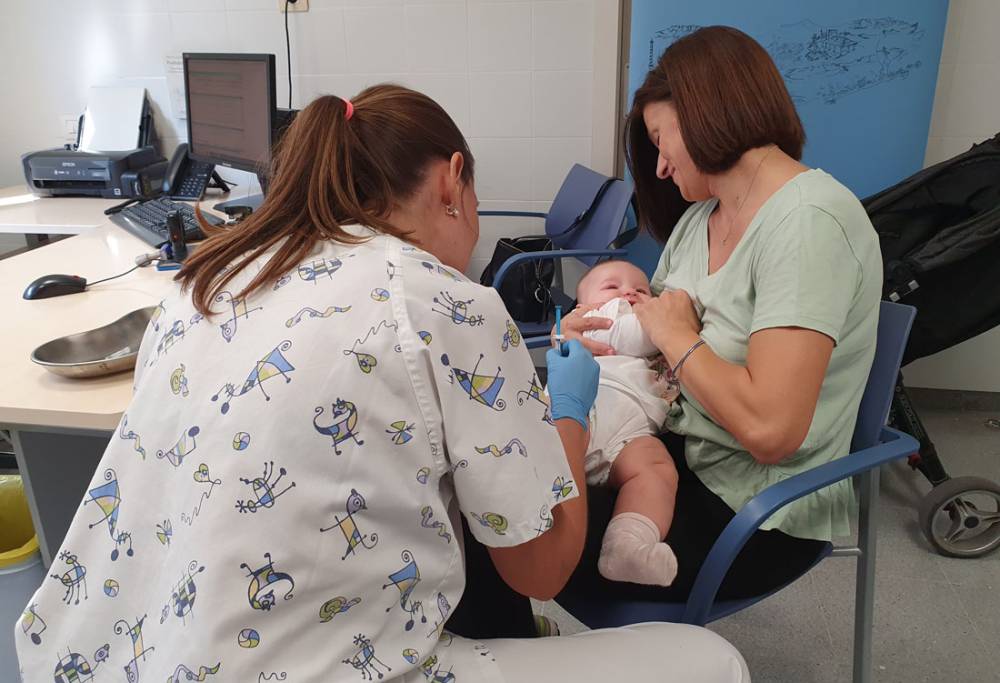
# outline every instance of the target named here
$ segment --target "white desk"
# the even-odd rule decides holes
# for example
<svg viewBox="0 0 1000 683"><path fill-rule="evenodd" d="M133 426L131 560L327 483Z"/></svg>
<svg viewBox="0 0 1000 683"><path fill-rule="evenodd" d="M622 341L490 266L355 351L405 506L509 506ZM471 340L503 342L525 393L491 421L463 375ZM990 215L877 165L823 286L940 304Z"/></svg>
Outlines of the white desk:
<svg viewBox="0 0 1000 683"><path fill-rule="evenodd" d="M10 430L18 465L23 479L46 567L59 547L107 443L131 397L132 372L92 379L70 379L57 376L30 361L31 350L54 338L102 326L135 309L155 304L176 285L171 282L175 271L158 272L152 265L79 294L29 301L21 298L26 285L39 276L51 273L78 274L92 281L130 269L136 256L153 250L149 245L107 221L102 209L116 202L85 199L43 199L35 202L40 212L35 214L49 233L55 217L61 217L64 234L74 226L88 226L82 234L0 261L0 375L4 380L0 398L0 428ZM75 202L95 202L100 221L88 207L78 215L67 209ZM42 230L42 225L23 222L32 229ZM50 209L47 202L65 204ZM210 201L201 206L207 212Z"/></svg>
<svg viewBox="0 0 1000 683"><path fill-rule="evenodd" d="M30 193L24 185L0 189L0 233L31 234L64 234L73 235L87 232L107 223L107 217L103 214L104 210L125 200L118 199L81 198L69 197L42 198Z"/></svg>

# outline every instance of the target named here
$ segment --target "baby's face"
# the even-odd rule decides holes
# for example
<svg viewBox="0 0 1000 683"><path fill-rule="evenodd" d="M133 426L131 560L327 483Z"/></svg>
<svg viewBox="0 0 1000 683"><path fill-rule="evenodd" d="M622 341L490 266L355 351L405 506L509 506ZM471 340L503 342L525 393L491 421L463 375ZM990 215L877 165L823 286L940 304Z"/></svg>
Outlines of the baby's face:
<svg viewBox="0 0 1000 683"><path fill-rule="evenodd" d="M641 270L631 264L623 262L613 262L599 266L590 272L580 284L577 294L579 304L600 306L615 298L624 298L631 304L648 301L651 297L649 281Z"/></svg>

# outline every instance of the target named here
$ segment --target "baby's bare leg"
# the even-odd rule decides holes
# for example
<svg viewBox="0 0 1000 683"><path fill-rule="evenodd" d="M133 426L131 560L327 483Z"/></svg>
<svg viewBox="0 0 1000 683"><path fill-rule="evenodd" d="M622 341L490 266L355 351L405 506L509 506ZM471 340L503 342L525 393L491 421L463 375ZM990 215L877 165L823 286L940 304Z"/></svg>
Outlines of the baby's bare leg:
<svg viewBox="0 0 1000 683"><path fill-rule="evenodd" d="M615 460L610 471L609 483L619 491L614 510L614 515L626 512L638 513L652 520L659 529L659 541L665 538L672 523L678 482L678 476L674 463L660 439L650 436L635 438L626 445Z"/></svg>
<svg viewBox="0 0 1000 683"><path fill-rule="evenodd" d="M662 443L656 438L647 436L634 439L624 448L615 460L610 473L610 483L619 490L613 517L605 532L598 567L601 574L607 579L652 585L670 586L677 573L677 561L671 548L664 541L672 521L678 477L674 464Z"/></svg>

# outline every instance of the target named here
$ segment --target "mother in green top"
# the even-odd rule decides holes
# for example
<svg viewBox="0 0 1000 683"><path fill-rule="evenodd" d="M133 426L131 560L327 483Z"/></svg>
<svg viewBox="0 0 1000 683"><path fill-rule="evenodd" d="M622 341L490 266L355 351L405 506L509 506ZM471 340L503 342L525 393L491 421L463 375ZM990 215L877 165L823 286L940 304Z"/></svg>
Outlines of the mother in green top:
<svg viewBox="0 0 1000 683"><path fill-rule="evenodd" d="M635 182L640 223L666 245L651 285L656 298L635 309L641 323L672 368L685 359L678 374L682 395L669 414L664 438L677 466L679 485L674 523L666 539L679 559L679 576L670 588L614 584L597 575L596 562L601 536L611 513L611 502L591 498L590 543L568 590L596 590L626 597L684 600L713 542L738 509L771 484L846 455L874 351L882 276L877 236L859 200L831 175L800 163L805 134L781 75L764 49L746 34L729 27L707 27L672 43L635 94L626 134L629 168ZM746 597L766 592L804 571L815 558L821 542L849 533L849 516L855 501L850 481L845 481L808 496L779 511L749 541L720 588L720 599ZM610 323L576 313L563 320L571 336ZM595 354L614 353L612 348L584 340Z"/></svg>

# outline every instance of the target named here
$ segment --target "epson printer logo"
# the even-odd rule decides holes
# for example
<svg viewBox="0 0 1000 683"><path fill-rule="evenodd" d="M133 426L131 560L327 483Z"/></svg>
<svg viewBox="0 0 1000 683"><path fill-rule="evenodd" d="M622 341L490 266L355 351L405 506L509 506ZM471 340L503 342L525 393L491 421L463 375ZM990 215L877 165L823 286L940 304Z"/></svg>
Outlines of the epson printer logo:
<svg viewBox="0 0 1000 683"><path fill-rule="evenodd" d="M65 162L61 162L61 166L64 167L76 167L76 163L75 162L71 162L63 161Z"/></svg>

